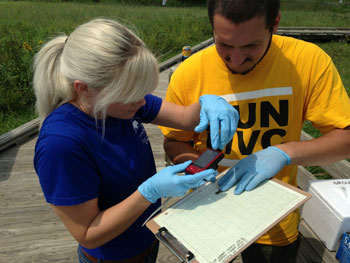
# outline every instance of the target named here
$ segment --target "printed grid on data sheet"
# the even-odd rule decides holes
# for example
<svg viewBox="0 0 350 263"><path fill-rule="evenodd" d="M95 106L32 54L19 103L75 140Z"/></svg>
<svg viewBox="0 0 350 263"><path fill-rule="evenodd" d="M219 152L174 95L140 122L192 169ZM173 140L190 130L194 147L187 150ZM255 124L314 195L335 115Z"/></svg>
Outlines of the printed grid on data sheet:
<svg viewBox="0 0 350 263"><path fill-rule="evenodd" d="M197 261L201 263L209 262L214 263L224 262L231 257L243 246L252 240L263 234L269 226L306 198L304 195L270 180L250 192L244 192L239 195L234 195L233 188L226 192L215 194L218 188L216 184L210 184L197 190L174 205L154 219L159 226L165 226L171 234L177 238L185 247L195 255Z"/></svg>

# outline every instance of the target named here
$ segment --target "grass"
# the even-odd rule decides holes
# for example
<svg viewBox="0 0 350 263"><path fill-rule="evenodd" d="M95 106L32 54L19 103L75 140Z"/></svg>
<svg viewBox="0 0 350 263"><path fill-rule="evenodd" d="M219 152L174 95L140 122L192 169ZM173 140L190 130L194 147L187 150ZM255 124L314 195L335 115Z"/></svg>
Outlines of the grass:
<svg viewBox="0 0 350 263"><path fill-rule="evenodd" d="M318 44L321 48L327 52L333 60L341 76L344 85L349 95L350 93L350 43L341 43L337 42L335 43L329 42L331 43L326 43ZM350 12L349 15L350 17Z"/></svg>
<svg viewBox="0 0 350 263"><path fill-rule="evenodd" d="M307 166L306 169L316 177L316 178L321 180L326 179L331 179L333 178L332 175L328 174L325 170L318 166Z"/></svg>
<svg viewBox="0 0 350 263"><path fill-rule="evenodd" d="M204 8L166 8L147 6L133 6L110 4L61 3L0 1L0 59L0 122L0 135L28 121L28 114L21 114L28 111L33 113L34 98L31 86L32 73L31 66L33 56L44 42L50 38L61 33L68 34L78 25L97 17L105 17L120 21L136 31L161 62L179 53L184 45L194 45L209 37L210 29L207 24L206 12Z"/></svg>
<svg viewBox="0 0 350 263"><path fill-rule="evenodd" d="M0 121L1 125L0 129L0 133L1 135L1 130L5 131L2 133L4 133L13 129L20 126L21 125L34 119L37 117L35 112L34 107L29 107L28 110L21 111L15 112L11 112L10 114L6 115L4 113L0 112Z"/></svg>
<svg viewBox="0 0 350 263"><path fill-rule="evenodd" d="M68 34L77 26L94 18L99 17L109 18L120 21L138 32L140 36L157 56L161 59L163 55L171 52L176 48L177 52L186 44L193 45L198 43L211 34L208 24L205 9L197 7L187 8L165 8L150 6L131 6L120 4L97 4L67 3L23 2L0 2L1 29L6 31L0 33L11 33L16 32L23 42L27 41L28 43L33 44L41 40L45 40L62 32Z"/></svg>
<svg viewBox="0 0 350 263"><path fill-rule="evenodd" d="M350 6L348 5L327 4L322 1L307 1L282 1L281 5L282 15L281 26L292 27L298 26L311 27L348 27L350 24Z"/></svg>
<svg viewBox="0 0 350 263"><path fill-rule="evenodd" d="M181 5L188 5L189 1L172 0L168 2L165 8L160 6L161 1L149 0L147 6L139 6L144 0L135 0L132 5L109 0L97 4L91 1L75 1L71 2L7 1L0 0L0 120L2 124L0 128L0 134L4 133L35 117L33 108L34 98L31 86L32 74L31 70L32 58L42 44L50 38L62 32L68 35L78 25L97 17L104 17L118 20L135 30L161 62L181 52L182 46L187 45L193 46L211 37L212 35L205 6L205 1L191 1L198 3L194 6L181 7ZM281 6L282 16L281 26L305 26L344 27L350 24L350 5L340 5L334 0L332 5L319 1L290 1L283 1ZM350 48L349 44L333 43L324 43L319 45L326 50L334 60L343 79L344 84L349 92L350 86Z"/></svg>

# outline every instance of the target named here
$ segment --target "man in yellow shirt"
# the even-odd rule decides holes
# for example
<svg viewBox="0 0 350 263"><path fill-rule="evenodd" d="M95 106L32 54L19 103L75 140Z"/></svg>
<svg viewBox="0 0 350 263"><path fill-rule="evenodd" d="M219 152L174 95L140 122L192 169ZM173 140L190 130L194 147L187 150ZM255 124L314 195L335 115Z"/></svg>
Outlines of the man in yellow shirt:
<svg viewBox="0 0 350 263"><path fill-rule="evenodd" d="M252 190L263 181L273 176L296 187L297 165L321 165L350 157L350 101L337 71L330 57L314 44L288 37L274 35L278 28L281 16L279 9L279 0L208 0L208 12L213 31L215 45L199 52L186 59L173 74L167 91L166 100L183 105L189 105L198 99L202 94L215 94L223 97L239 112L240 118L236 133L232 140L223 150L225 158L220 164L224 166L233 166L219 182L221 190L225 191L237 184L234 194L239 194L246 190ZM295 262L297 249L299 245L298 232L299 212L295 211L264 235L241 254L244 262ZM164 147L167 154L174 163L178 163L195 158L208 147L211 147L207 132L197 133L161 127L162 132L165 136ZM300 138L303 122L308 119L324 135L316 139L301 142Z"/></svg>

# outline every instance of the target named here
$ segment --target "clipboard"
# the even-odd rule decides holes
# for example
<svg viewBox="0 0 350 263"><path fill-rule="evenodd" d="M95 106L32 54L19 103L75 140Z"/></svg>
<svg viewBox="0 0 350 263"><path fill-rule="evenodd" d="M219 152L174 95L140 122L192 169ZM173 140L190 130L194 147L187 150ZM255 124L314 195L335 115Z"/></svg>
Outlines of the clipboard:
<svg viewBox="0 0 350 263"><path fill-rule="evenodd" d="M157 239L161 242L183 263L227 263L236 257L245 249L289 214L311 198L311 194L274 178L266 181L250 192L246 191L239 195L233 193L234 187L227 191L216 194L218 187L217 183L208 183L189 193L145 224L154 233ZM224 175L225 171L218 176Z"/></svg>

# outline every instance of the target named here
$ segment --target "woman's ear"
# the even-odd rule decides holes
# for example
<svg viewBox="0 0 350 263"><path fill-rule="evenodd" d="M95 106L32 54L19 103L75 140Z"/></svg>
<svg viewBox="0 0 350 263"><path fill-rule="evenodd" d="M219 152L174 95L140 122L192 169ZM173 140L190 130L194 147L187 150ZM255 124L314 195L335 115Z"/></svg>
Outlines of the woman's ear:
<svg viewBox="0 0 350 263"><path fill-rule="evenodd" d="M75 80L74 83L74 89L79 96L90 97L92 96L90 89L89 90L88 85L83 82L79 80Z"/></svg>

